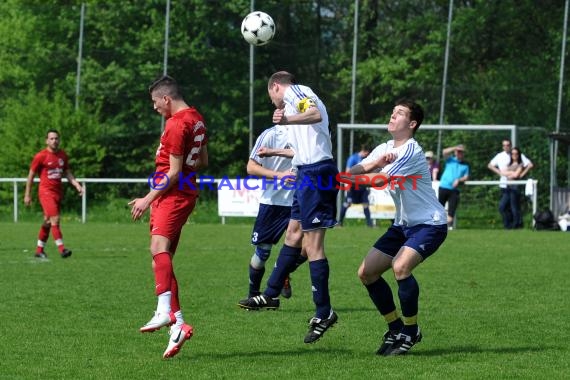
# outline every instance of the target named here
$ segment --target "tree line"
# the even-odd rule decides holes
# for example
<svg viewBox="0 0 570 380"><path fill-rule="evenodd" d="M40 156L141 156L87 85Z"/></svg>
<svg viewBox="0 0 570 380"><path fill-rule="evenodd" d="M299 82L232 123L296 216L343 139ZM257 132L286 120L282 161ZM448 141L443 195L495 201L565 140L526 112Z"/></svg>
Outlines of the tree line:
<svg viewBox="0 0 570 380"><path fill-rule="evenodd" d="M152 170L161 127L160 116L153 111L147 89L149 84L163 73L166 0L110 1L5 0L0 3L0 134L3 147L0 161L4 177L25 177L33 154L44 147L45 132L52 127L61 131L63 145L78 177L146 177ZM520 131L518 144L537 166L530 175L540 180L541 204L547 204L549 173L548 133L555 129L564 7L563 1L504 0L454 1L443 124L511 124L528 127ZM185 99L205 116L209 133L210 175L243 175L249 151L249 46L240 35L241 19L249 12L250 0L171 0L167 71L183 85ZM395 99L408 96L420 102L426 110L425 124L439 124L449 0L406 0L394 2L359 0L359 14L354 118L357 123L387 123ZM266 80L275 70L291 70L300 82L314 88L327 105L334 142L337 124L350 121L351 103L354 0L258 0L255 7L272 15L278 31L272 43L255 49L254 114L254 137L271 124L272 107L267 96ZM466 133L443 133L443 145L467 144L473 179L495 179L485 165L500 148L501 134ZM82 3L86 4L79 92L76 99L80 13ZM388 138L387 134L356 132L355 142L375 145ZM417 135L427 151L436 149L435 134ZM568 90L565 85L562 107L563 131L569 101ZM562 148L559 178L565 178L566 153Z"/></svg>

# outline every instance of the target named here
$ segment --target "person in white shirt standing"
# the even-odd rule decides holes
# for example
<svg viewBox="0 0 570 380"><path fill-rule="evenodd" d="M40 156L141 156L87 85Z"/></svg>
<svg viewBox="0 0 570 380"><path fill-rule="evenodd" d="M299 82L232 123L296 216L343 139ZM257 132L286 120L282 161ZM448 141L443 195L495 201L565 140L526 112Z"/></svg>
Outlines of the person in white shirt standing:
<svg viewBox="0 0 570 380"><path fill-rule="evenodd" d="M511 209L511 196L509 187L507 185L508 178L503 174L511 162L511 156L512 142L508 139L502 139L502 147L503 151L495 155L488 165L489 170L500 176L500 183L501 197L499 203L499 211L503 220L503 224L505 229L519 228L522 227L522 217L518 220L513 220L513 213ZM521 157L523 169L518 179L522 179L534 165L524 154Z"/></svg>
<svg viewBox="0 0 570 380"><path fill-rule="evenodd" d="M447 218L445 210L438 200L432 188L432 181L423 150L413 137L423 121L423 110L420 105L410 100L403 99L396 102L388 126L388 131L393 139L376 147L367 158L350 170L353 183L362 183L365 176L372 186L383 187L387 185L396 207L395 221L382 236L376 241L365 257L358 270L358 276L367 290L372 301L387 323L389 329L382 338L382 343L377 351L378 355L389 356L406 354L422 337L417 321L419 293L419 286L412 273L413 269L435 252L447 237ZM398 315L390 286L381 275L392 268L397 284L402 317Z"/></svg>
<svg viewBox="0 0 570 380"><path fill-rule="evenodd" d="M268 81L268 95L276 108L273 114L273 122L280 125L286 125L288 129L288 142L293 153L292 164L297 170L297 174L290 221L286 232L285 241L264 293L240 303L240 307L248 309L275 309L279 307L278 295L285 278L294 269L303 248L307 254L311 279L313 299L317 312L309 321L309 329L304 339L304 343L313 343L320 339L328 329L337 322L338 316L332 309L328 287L329 273L329 265L324 248L325 230L336 226L336 202L339 189L338 170L333 158L327 110L324 104L311 88L297 84L293 75L285 71L280 71L273 74ZM265 155L274 155L276 152L264 152Z"/></svg>

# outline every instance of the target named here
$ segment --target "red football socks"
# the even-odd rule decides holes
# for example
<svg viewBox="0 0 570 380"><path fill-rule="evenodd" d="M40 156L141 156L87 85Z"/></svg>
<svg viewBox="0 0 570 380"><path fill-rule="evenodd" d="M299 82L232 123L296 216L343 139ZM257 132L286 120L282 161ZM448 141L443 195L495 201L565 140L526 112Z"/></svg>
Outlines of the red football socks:
<svg viewBox="0 0 570 380"><path fill-rule="evenodd" d="M171 255L167 252L162 252L153 256L154 263L155 287L155 292L157 296L167 291L171 291L173 273Z"/></svg>
<svg viewBox="0 0 570 380"><path fill-rule="evenodd" d="M49 237L50 228L51 227L42 225L39 232L38 237L38 244L36 249L36 253L40 253L43 252L45 244L47 241ZM39 245L41 241L43 245Z"/></svg>
<svg viewBox="0 0 570 380"><path fill-rule="evenodd" d="M63 242L63 238L59 225L52 225L51 227L51 231L59 252L61 253L63 252L65 248Z"/></svg>

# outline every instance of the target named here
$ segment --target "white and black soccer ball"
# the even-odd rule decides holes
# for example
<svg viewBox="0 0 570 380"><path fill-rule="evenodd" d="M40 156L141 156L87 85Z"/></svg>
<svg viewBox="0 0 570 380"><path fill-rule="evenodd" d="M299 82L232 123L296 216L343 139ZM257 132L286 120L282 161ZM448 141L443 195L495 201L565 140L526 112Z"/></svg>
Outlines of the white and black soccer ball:
<svg viewBox="0 0 570 380"><path fill-rule="evenodd" d="M245 40L252 45L259 46L269 43L274 36L275 32L275 25L271 16L266 13L259 11L254 11L247 15L243 20L241 27L242 34Z"/></svg>

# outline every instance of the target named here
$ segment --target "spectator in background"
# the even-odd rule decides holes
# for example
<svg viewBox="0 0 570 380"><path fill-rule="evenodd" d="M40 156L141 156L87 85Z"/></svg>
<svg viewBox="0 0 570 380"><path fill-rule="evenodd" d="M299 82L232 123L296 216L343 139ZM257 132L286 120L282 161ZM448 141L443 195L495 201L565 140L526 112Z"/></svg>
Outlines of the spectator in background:
<svg viewBox="0 0 570 380"><path fill-rule="evenodd" d="M452 229L455 215L460 199L460 185L469 179L470 165L464 161L465 148L461 144L456 146L445 148L442 152L445 159L445 166L440 181L438 193L438 200L443 207L448 202L448 217L447 215L448 228Z"/></svg>
<svg viewBox="0 0 570 380"><path fill-rule="evenodd" d="M369 194L369 189L366 187L360 186L357 190L355 186L351 186L350 190L347 192L345 200L342 206L339 222L339 225L342 226L348 208L353 204L362 204L364 214L366 219L366 223L368 227L373 227L373 223L371 217L368 198ZM345 172L349 172L352 167L358 164L369 155L371 149L367 146L362 144L360 151L353 154L347 159Z"/></svg>
<svg viewBox="0 0 570 380"><path fill-rule="evenodd" d="M503 151L495 155L488 165L489 170L500 176L500 182L501 196L499 204L499 210L503 218L503 224L505 229L510 229L514 225L518 228L522 228L522 217L518 220L514 220L510 206L510 196L507 187L508 178L501 173L510 165L511 157L510 153L512 148L512 142L508 139L502 139L502 147ZM520 158L521 158L523 169L518 179L522 179L533 166L532 162L522 153Z"/></svg>
<svg viewBox="0 0 570 380"><path fill-rule="evenodd" d="M438 180L440 167L438 162L436 161L434 157L434 153L431 151L427 151L425 154L426 159L431 176L432 181L436 181Z"/></svg>
<svg viewBox="0 0 570 380"><path fill-rule="evenodd" d="M505 228L513 229L517 228L518 221L521 220L521 209L520 200L519 185L507 185L505 192L507 200L505 203L505 209L501 209L500 211L503 218L503 223L509 226ZM509 164L505 169L501 171L501 175L506 177L509 180L518 180L523 172L524 168L519 148L513 147L510 152L510 156L511 158ZM510 206L510 212L513 218L510 218L506 208ZM510 225L504 223L511 223Z"/></svg>

